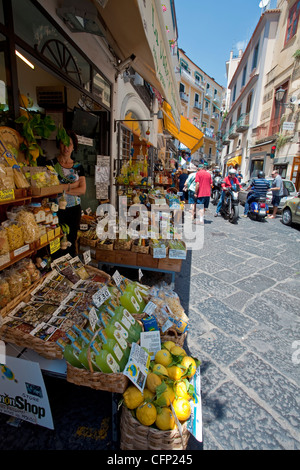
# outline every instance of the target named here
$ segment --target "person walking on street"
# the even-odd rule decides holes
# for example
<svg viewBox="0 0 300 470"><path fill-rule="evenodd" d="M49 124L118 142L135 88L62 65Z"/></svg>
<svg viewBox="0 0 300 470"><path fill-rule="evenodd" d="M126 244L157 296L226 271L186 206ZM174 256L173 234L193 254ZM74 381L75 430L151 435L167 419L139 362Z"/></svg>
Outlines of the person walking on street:
<svg viewBox="0 0 300 470"><path fill-rule="evenodd" d="M184 185L184 191L186 190L188 193L188 204L192 205L191 214L192 214L192 218L194 218L195 212L195 201L194 197L196 185L195 179L197 172L194 172L190 173Z"/></svg>
<svg viewBox="0 0 300 470"><path fill-rule="evenodd" d="M217 217L220 211L224 201L225 194L226 188L230 187L233 185L237 185L242 191L242 188L236 176L236 170L232 168L228 171L228 176L225 177L221 185L222 189L221 197L217 206L216 212L213 216Z"/></svg>
<svg viewBox="0 0 300 470"><path fill-rule="evenodd" d="M245 191L249 191L245 204L243 217L247 217L249 212L250 204L259 198L266 198L267 193L270 188L270 183L269 181L265 179L265 175L263 171L259 171L257 176L248 187Z"/></svg>
<svg viewBox="0 0 300 470"><path fill-rule="evenodd" d="M269 215L268 218L273 219L275 219L277 213L281 198L283 197L284 190L283 185L283 181L278 171L279 170L273 170L272 173L272 177L274 178L271 189L272 191L272 201L273 211L272 215Z"/></svg>
<svg viewBox="0 0 300 470"><path fill-rule="evenodd" d="M211 193L212 183L212 178L210 173L206 169L205 165L199 165L199 170L196 175L195 180L196 184L195 189L195 193L194 197L196 204L200 204L205 207L199 211L200 215L200 220L194 222L197 223L204 224L204 214L209 205Z"/></svg>
<svg viewBox="0 0 300 470"><path fill-rule="evenodd" d="M186 169L184 169L181 174L180 174L178 178L179 184L179 192L181 192L183 193L184 185L188 177L188 173ZM184 193L180 197L181 201L184 201L185 199Z"/></svg>

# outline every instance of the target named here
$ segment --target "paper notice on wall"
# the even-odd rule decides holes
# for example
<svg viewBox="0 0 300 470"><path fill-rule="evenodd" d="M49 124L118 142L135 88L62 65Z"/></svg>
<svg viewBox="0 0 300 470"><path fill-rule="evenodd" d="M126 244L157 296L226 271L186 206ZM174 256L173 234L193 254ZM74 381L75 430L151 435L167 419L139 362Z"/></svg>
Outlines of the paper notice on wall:
<svg viewBox="0 0 300 470"><path fill-rule="evenodd" d="M100 166L96 165L95 168L95 184L106 184L109 182L110 178L110 168L106 166Z"/></svg>
<svg viewBox="0 0 300 470"><path fill-rule="evenodd" d="M96 199L109 199L109 189L108 185L100 184L96 184Z"/></svg>
<svg viewBox="0 0 300 470"><path fill-rule="evenodd" d="M97 166L103 166L110 167L110 156L107 156L97 155Z"/></svg>

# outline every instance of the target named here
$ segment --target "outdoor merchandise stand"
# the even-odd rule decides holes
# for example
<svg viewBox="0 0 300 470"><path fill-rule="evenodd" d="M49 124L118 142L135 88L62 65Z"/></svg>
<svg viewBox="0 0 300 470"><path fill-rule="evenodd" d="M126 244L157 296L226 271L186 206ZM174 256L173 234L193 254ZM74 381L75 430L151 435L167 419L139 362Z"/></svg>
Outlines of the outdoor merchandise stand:
<svg viewBox="0 0 300 470"><path fill-rule="evenodd" d="M120 443L122 450L170 450L185 449L191 432L199 440L199 427L201 433L201 419L199 423L200 389L199 360L188 355L184 348L188 327L188 319L177 295L169 284L164 283L150 287L126 278L116 271L112 277L103 271L84 263L80 258L66 255L52 262L50 272L36 281L30 290L19 294L18 303L11 309L5 307L1 310L2 322L0 338L4 342L30 349L46 359L66 362L66 380L77 385L112 393L113 413L117 413L116 395L121 408Z"/></svg>

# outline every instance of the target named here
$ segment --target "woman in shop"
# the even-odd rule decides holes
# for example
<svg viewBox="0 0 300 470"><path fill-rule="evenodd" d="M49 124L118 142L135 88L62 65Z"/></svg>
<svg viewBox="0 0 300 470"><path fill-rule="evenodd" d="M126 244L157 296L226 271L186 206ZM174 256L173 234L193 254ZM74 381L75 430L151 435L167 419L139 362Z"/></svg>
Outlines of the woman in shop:
<svg viewBox="0 0 300 470"><path fill-rule="evenodd" d="M77 233L79 228L81 215L81 196L85 194L86 190L86 180L84 170L80 163L76 163L72 157L74 150L76 153L78 146L78 141L75 133L71 131L67 131L70 141L69 145L66 145L61 141L56 142L59 149L59 155L51 162L58 175L60 183L64 185L64 191L67 204L65 209L59 209L58 214L60 226L66 224L69 228L68 241L72 244L67 250L72 256L76 256L76 247Z"/></svg>

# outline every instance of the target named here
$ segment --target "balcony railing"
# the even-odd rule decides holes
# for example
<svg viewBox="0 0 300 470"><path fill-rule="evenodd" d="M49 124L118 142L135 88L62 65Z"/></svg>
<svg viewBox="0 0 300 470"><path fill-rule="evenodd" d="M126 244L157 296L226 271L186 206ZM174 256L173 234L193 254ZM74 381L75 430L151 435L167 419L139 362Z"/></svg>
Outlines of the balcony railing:
<svg viewBox="0 0 300 470"><path fill-rule="evenodd" d="M254 129L252 131L252 136L255 141L259 141L273 136L280 131L280 120L276 119L272 120L270 120L263 123Z"/></svg>
<svg viewBox="0 0 300 470"><path fill-rule="evenodd" d="M183 101L188 102L188 95L186 93L182 92L180 92L180 97Z"/></svg>
<svg viewBox="0 0 300 470"><path fill-rule="evenodd" d="M204 128L203 131L206 137L210 138L211 139L215 139L215 137L214 130L209 128Z"/></svg>
<svg viewBox="0 0 300 470"><path fill-rule="evenodd" d="M195 109L201 110L202 108L202 104L198 102L195 102L194 104L194 108L197 108Z"/></svg>
<svg viewBox="0 0 300 470"><path fill-rule="evenodd" d="M209 108L204 108L203 113L204 114L209 116L210 115L210 111Z"/></svg>
<svg viewBox="0 0 300 470"><path fill-rule="evenodd" d="M222 138L222 141L223 145L226 145L230 143L229 135L228 132L224 134Z"/></svg>
<svg viewBox="0 0 300 470"><path fill-rule="evenodd" d="M229 139L236 139L234 138L238 137L238 133L236 129L236 123L233 123L229 130Z"/></svg>
<svg viewBox="0 0 300 470"><path fill-rule="evenodd" d="M239 118L236 124L236 131L240 133L245 132L249 127L249 113L243 113Z"/></svg>

